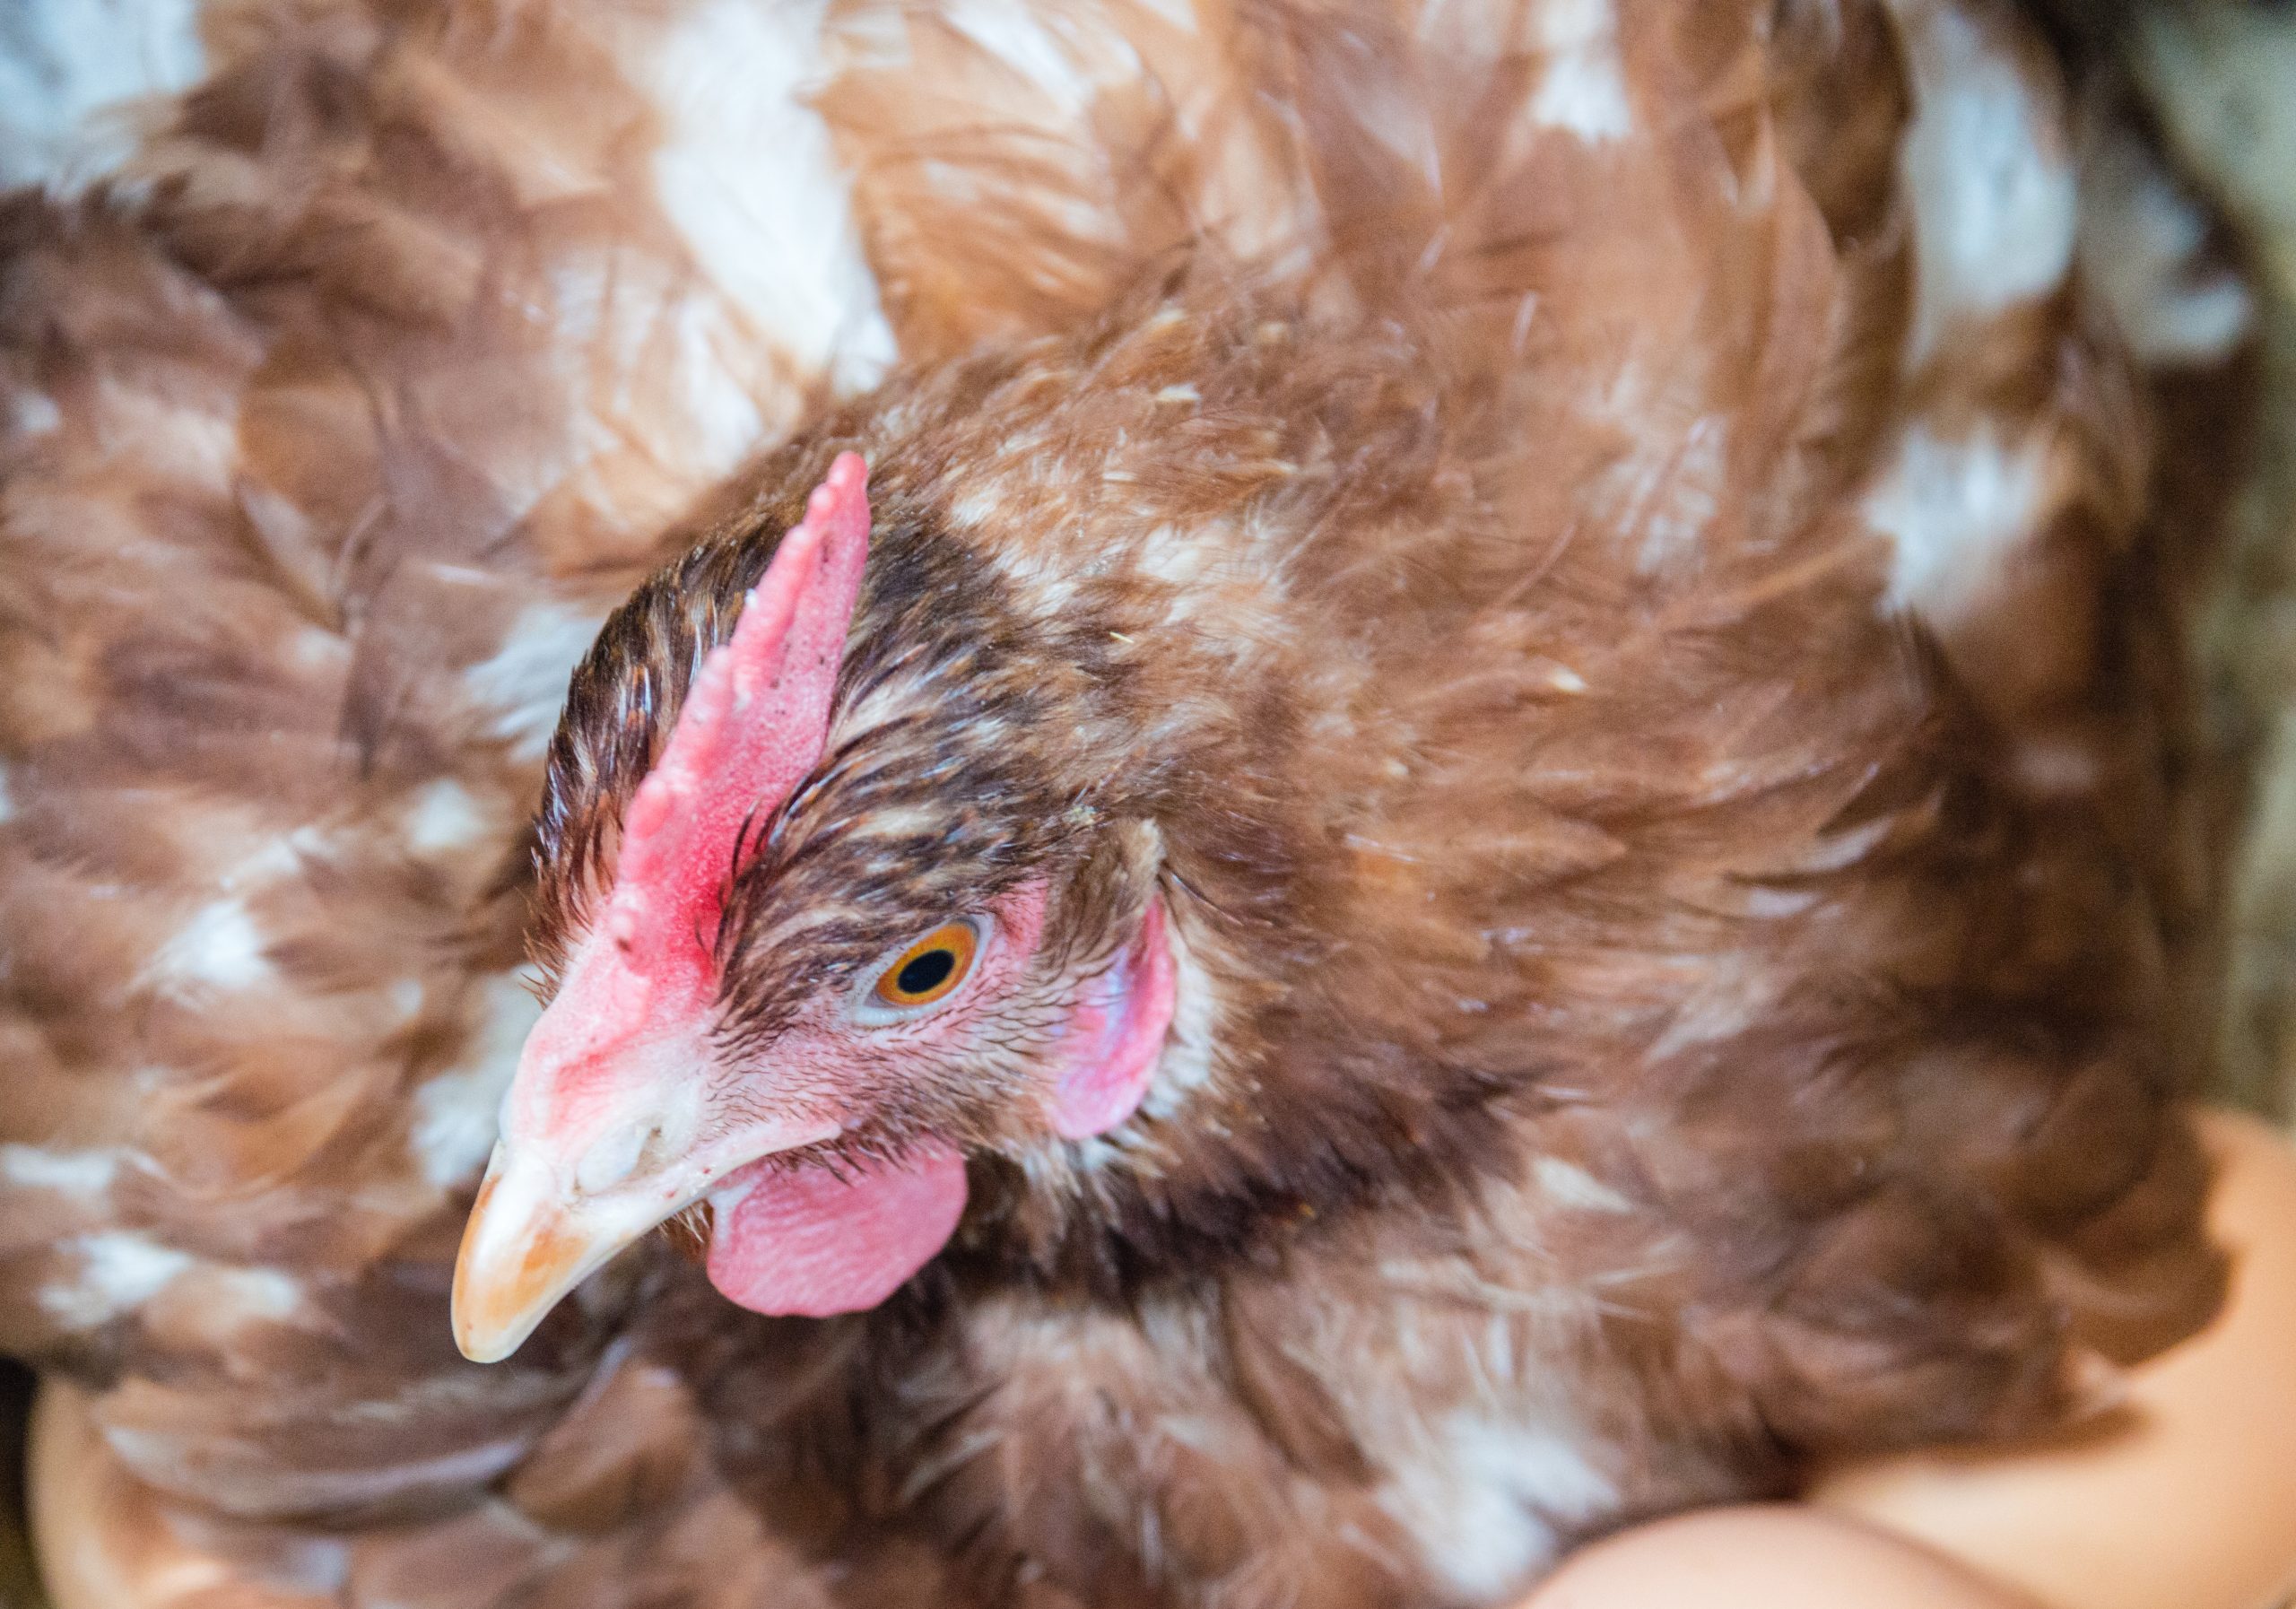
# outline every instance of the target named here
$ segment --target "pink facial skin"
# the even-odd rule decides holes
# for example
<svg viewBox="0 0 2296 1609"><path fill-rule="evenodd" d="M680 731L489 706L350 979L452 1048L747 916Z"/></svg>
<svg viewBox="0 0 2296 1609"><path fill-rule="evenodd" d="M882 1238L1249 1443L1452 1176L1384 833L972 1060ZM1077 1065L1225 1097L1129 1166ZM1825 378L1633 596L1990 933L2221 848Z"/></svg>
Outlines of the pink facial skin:
<svg viewBox="0 0 2296 1609"><path fill-rule="evenodd" d="M927 1140L892 1163L795 1167L770 1159L732 1173L711 1196L714 1223L708 1276L723 1295L754 1312L818 1317L874 1308L930 1261L953 1234L967 1199L962 1156L942 1142ZM1104 1133L1133 1115L1144 1096L1174 1013L1175 976L1161 901L1152 900L1137 935L1103 972L1084 982L1053 1051L1057 1070L1046 1103L1050 1127L1064 1138L1081 1139ZM1039 882L1018 889L992 906L996 926L967 983L944 1011L874 1030L819 1011L793 1027L774 1057L827 1069L879 1061L908 1046L958 1048L1022 979L1043 932L1047 891Z"/></svg>
<svg viewBox="0 0 2296 1609"><path fill-rule="evenodd" d="M711 956L700 935L714 929L724 879L758 802L783 800L818 761L826 737L839 660L862 579L870 528L864 461L849 452L839 458L747 602L731 639L712 651L697 675L660 760L636 792L627 811L615 885L594 931L574 952L555 998L525 1043L512 1095L513 1129L544 1151L576 1152L623 1110L640 1108L700 1056L716 984Z"/></svg>

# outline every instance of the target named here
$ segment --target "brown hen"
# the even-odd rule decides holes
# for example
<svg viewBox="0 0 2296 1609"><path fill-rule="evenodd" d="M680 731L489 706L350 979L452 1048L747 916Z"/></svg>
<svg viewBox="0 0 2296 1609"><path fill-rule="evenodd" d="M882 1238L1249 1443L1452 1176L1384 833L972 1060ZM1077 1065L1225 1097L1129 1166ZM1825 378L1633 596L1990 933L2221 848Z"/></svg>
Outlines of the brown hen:
<svg viewBox="0 0 2296 1609"><path fill-rule="evenodd" d="M61 159L7 205L0 322L12 420L0 543L4 1212L0 1342L89 1386L106 1454L214 1573L283 1602L427 1605L1492 1603L1578 1539L1663 1509L1789 1489L1817 1457L2035 1430L2077 1408L2093 1376L2187 1334L2216 1300L2179 1012L2210 875L2175 645L2213 515L2192 466L2238 429L2244 293L2103 83L2069 77L2039 31L1982 0L1265 5L370 5L209 9L196 79L84 194ZM448 1272L504 1090L502 1143L455 1297L470 1365L453 1355ZM527 911L549 1014L520 987Z"/></svg>

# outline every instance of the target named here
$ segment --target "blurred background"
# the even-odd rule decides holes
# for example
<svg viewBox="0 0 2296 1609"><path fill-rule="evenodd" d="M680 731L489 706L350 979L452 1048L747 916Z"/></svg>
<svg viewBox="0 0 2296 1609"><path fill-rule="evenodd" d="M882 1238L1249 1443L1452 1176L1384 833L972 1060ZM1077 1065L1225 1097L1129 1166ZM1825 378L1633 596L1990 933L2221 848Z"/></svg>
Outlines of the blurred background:
<svg viewBox="0 0 2296 1609"><path fill-rule="evenodd" d="M2220 1097L2287 1122L2296 1115L2296 4L2278 0L2153 0L2114 6L2118 45L2179 157L2247 232L2266 311L2261 325L2266 428L2256 460L2245 467L2234 535L2196 649L2217 735L2242 758L2249 789L2248 823L2225 914L2228 973L2216 1028Z"/></svg>

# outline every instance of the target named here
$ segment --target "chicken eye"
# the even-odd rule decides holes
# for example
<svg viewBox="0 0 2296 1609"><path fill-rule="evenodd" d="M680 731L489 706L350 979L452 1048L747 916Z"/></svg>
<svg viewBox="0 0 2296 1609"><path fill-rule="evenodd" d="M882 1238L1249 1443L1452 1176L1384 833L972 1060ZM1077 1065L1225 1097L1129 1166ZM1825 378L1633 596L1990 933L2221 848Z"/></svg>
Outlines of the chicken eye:
<svg viewBox="0 0 2296 1609"><path fill-rule="evenodd" d="M902 1011L932 1005L948 996L966 979L978 949L978 935L971 923L960 921L944 925L924 936L890 962L877 978L871 996L880 1005Z"/></svg>

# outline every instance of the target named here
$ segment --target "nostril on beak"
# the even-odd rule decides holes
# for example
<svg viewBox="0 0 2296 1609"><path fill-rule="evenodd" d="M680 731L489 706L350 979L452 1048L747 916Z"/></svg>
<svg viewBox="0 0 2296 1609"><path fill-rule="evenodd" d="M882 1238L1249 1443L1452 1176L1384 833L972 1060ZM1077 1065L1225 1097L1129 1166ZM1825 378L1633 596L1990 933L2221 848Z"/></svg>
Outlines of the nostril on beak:
<svg viewBox="0 0 2296 1609"><path fill-rule="evenodd" d="M587 1149L576 1166L575 1186L586 1195L607 1191L628 1178L661 1129L659 1124L632 1123L608 1135Z"/></svg>

